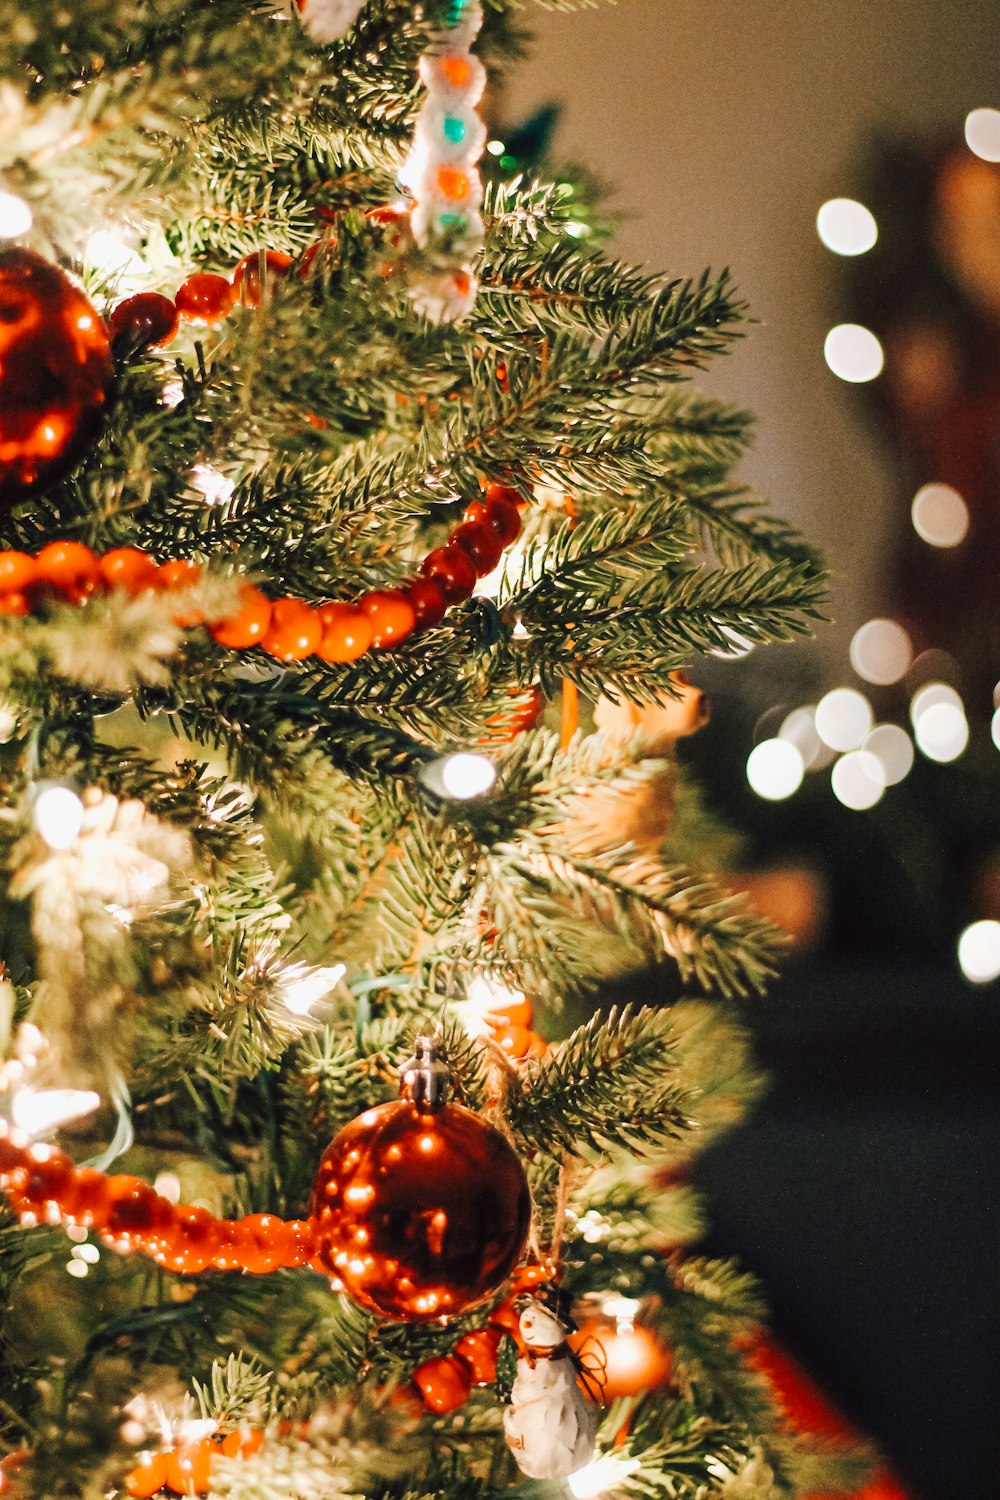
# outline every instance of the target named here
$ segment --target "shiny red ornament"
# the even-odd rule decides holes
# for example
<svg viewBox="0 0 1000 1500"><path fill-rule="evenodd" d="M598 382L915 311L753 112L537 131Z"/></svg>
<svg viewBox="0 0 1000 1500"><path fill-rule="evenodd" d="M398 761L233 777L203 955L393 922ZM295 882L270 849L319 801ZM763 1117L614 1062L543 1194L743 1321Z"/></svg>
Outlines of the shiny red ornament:
<svg viewBox="0 0 1000 1500"><path fill-rule="evenodd" d="M503 544L498 534L484 521L466 521L452 533L451 544L459 546L468 554L479 576L484 576L492 572L499 562L503 549Z"/></svg>
<svg viewBox="0 0 1000 1500"><path fill-rule="evenodd" d="M466 1333L454 1345L453 1354L469 1367L473 1384L478 1385L492 1384L496 1379L497 1353L504 1337L504 1329L489 1326Z"/></svg>
<svg viewBox="0 0 1000 1500"><path fill-rule="evenodd" d="M293 263L293 257L282 252L267 249L263 252L264 268L264 278L262 282L260 263L262 252L255 251L247 255L237 264L232 277L232 285L237 296L246 306L259 307L264 293L273 290L273 284L285 277Z"/></svg>
<svg viewBox="0 0 1000 1500"><path fill-rule="evenodd" d="M33 252L19 247L0 251L0 501L12 502L29 490L59 478L78 461L97 434L111 391L114 371L106 326L85 296L61 269Z"/></svg>
<svg viewBox="0 0 1000 1500"><path fill-rule="evenodd" d="M449 542L443 547L435 549L425 559L421 567L422 575L436 583L440 588L448 604L454 604L470 597L477 581L476 567L465 550Z"/></svg>
<svg viewBox="0 0 1000 1500"><path fill-rule="evenodd" d="M195 273L184 282L178 290L175 301L177 311L181 318L197 325L209 325L221 321L231 310L236 299L236 291L225 277L211 273Z"/></svg>
<svg viewBox="0 0 1000 1500"><path fill-rule="evenodd" d="M171 299L158 292L137 293L117 304L110 315L108 325L111 337L114 342L129 340L139 347L154 347L168 344L177 333L179 320L177 308Z"/></svg>
<svg viewBox="0 0 1000 1500"><path fill-rule="evenodd" d="M477 1114L457 1104L443 1102L436 1085L428 1091L420 1080L445 1072L434 1060L432 1044L420 1039L416 1069L404 1070L403 1098L365 1111L336 1136L322 1158L315 1181L311 1216L317 1254L313 1264L324 1266L352 1299L372 1311L400 1321L425 1321L455 1316L477 1305L503 1284L519 1258L528 1231L530 1200L526 1178L518 1157L502 1135ZM429 1056L431 1073L420 1071Z"/></svg>
<svg viewBox="0 0 1000 1500"><path fill-rule="evenodd" d="M415 1370L412 1380L420 1391L427 1409L438 1414L454 1410L468 1398L472 1385L472 1376L468 1364L463 1360L452 1355L447 1355L426 1362Z"/></svg>
<svg viewBox="0 0 1000 1500"><path fill-rule="evenodd" d="M569 1340L571 1346L581 1351L589 1339L601 1345L607 1369L603 1376L602 1396L606 1403L621 1398L660 1388L669 1383L672 1367L671 1353L662 1346L650 1330L642 1325L617 1326L612 1322L599 1319L583 1324Z"/></svg>

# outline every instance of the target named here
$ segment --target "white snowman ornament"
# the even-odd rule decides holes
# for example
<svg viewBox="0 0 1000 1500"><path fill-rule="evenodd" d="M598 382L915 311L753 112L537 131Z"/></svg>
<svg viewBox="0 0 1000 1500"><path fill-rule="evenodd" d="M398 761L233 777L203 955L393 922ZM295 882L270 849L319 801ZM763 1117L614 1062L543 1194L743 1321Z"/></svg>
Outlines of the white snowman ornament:
<svg viewBox="0 0 1000 1500"><path fill-rule="evenodd" d="M542 1285L525 1297L518 1324L523 1347L519 1357L509 1405L504 1412L505 1438L522 1473L533 1479L563 1479L589 1463L593 1455L601 1409L577 1383L582 1366L565 1339L577 1327L569 1312L567 1295L554 1285Z"/></svg>

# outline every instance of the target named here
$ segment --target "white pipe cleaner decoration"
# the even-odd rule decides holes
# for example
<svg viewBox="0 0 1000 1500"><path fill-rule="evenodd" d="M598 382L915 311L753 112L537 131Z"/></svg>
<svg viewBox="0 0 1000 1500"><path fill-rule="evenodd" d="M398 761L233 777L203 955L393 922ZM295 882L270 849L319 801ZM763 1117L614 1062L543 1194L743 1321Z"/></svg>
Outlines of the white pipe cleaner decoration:
<svg viewBox="0 0 1000 1500"><path fill-rule="evenodd" d="M448 0L444 31L421 58L418 71L426 93L416 121L413 146L400 178L415 200L410 220L416 246L427 252L425 266L413 274L410 295L418 311L434 323L457 322L467 316L474 306L478 284L471 265L482 244L484 229L481 211L483 192L478 165L485 143L486 127L475 111L486 83L485 68L471 50L482 24L483 14L478 0Z"/></svg>
<svg viewBox="0 0 1000 1500"><path fill-rule="evenodd" d="M322 44L330 43L341 38L350 30L362 8L365 0L291 0L305 30L312 39Z"/></svg>

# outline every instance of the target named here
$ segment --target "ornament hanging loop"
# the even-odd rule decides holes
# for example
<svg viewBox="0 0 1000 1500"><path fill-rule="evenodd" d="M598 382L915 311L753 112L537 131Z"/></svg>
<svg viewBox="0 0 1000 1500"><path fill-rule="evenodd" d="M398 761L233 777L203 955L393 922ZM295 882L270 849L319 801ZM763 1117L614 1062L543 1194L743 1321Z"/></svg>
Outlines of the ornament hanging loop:
<svg viewBox="0 0 1000 1500"><path fill-rule="evenodd" d="M440 1058L435 1040L426 1034L416 1037L414 1055L400 1067L400 1096L410 1101L421 1111L435 1112L445 1103L450 1086L450 1072L447 1066Z"/></svg>

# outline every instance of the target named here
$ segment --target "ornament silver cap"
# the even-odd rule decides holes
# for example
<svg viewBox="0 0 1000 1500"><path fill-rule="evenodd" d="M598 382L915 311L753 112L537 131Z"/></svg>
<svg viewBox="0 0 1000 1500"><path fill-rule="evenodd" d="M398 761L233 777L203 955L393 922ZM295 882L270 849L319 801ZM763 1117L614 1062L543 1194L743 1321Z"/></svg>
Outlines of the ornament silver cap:
<svg viewBox="0 0 1000 1500"><path fill-rule="evenodd" d="M400 1096L409 1100L420 1110L435 1111L445 1103L450 1083L450 1073L448 1067L440 1058L435 1040L426 1034L416 1037L414 1056L400 1067Z"/></svg>

